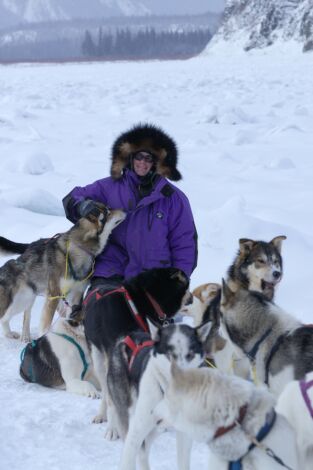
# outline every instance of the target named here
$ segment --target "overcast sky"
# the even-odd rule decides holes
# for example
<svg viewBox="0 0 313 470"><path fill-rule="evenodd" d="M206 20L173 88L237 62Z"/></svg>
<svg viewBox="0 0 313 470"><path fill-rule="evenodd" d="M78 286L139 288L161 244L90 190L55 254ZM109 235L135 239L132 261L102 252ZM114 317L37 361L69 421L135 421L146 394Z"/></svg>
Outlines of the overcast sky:
<svg viewBox="0 0 313 470"><path fill-rule="evenodd" d="M169 14L178 13L185 14L183 13L192 14L201 13L209 11L222 11L225 5L226 0L144 0L144 4L151 8L157 14Z"/></svg>

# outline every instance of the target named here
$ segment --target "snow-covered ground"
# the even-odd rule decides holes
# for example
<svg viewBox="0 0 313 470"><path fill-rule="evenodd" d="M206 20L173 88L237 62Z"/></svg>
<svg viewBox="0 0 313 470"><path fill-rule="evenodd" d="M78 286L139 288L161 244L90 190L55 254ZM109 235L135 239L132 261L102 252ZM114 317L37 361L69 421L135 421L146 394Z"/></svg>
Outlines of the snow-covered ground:
<svg viewBox="0 0 313 470"><path fill-rule="evenodd" d="M64 218L61 200L75 185L83 185L109 174L110 150L114 138L133 124L147 121L159 125L176 139L180 151L179 168L185 178L178 185L189 197L195 217L199 238L199 264L192 277L192 287L207 281L219 282L235 255L240 237L268 240L277 235L287 235L283 250L285 273L276 298L277 303L305 322L312 323L313 288L313 66L312 55L303 55L291 49L287 52L278 48L248 54L208 53L199 58L182 62L107 63L56 65L28 65L0 66L0 206L1 234L16 241L25 242L66 230L71 224ZM1 466L15 470L45 469L64 470L70 467L76 470L116 469L122 444L104 441L104 425L90 424L98 406L97 401L24 383L18 373L21 342L4 338L0 331L0 402ZM175 439L172 433L162 434L153 449L151 461L153 470L175 469ZM206 468L206 448L198 443L193 450L192 468ZM31 333L36 337L41 299L36 303ZM21 330L22 316L17 316L11 325Z"/></svg>

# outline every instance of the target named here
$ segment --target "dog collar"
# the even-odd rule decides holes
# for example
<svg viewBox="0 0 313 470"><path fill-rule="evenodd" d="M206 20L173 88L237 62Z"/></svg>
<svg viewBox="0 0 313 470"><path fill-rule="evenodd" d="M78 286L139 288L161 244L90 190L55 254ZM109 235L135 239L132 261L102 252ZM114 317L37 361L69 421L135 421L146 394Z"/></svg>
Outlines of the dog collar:
<svg viewBox="0 0 313 470"><path fill-rule="evenodd" d="M276 413L274 409L272 409L272 411L267 415L265 423L257 434L256 439L257 442L261 442L269 433L273 427L276 420ZM256 445L257 444L251 443L246 454L244 454L241 458L236 461L233 461L229 462L228 470L241 470L243 469L242 460ZM275 459L277 457L272 455L267 454L270 456ZM270 449L265 449L268 450Z"/></svg>
<svg viewBox="0 0 313 470"><path fill-rule="evenodd" d="M251 351L245 352L245 353L252 362L254 362L258 351L260 346L264 340L268 337L272 330L270 327L269 329L265 331L265 332L261 337L250 350Z"/></svg>
<svg viewBox="0 0 313 470"><path fill-rule="evenodd" d="M248 405L246 404L239 409L239 417L230 425L226 427L221 427L217 429L213 437L213 440L222 436L233 429L238 425L240 425L243 421L247 411Z"/></svg>
<svg viewBox="0 0 313 470"><path fill-rule="evenodd" d="M145 293L153 307L157 314L159 319L162 323L162 326L166 326L170 323L167 318L167 316L153 297L146 291L145 292Z"/></svg>

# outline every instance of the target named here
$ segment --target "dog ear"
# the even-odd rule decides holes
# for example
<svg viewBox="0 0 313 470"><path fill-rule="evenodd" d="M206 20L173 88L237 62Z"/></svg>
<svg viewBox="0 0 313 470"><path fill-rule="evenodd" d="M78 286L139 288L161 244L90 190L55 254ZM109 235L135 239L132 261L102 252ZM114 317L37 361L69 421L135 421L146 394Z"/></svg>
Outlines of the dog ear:
<svg viewBox="0 0 313 470"><path fill-rule="evenodd" d="M202 343L204 343L207 339L210 334L212 326L212 321L209 321L195 328L197 335Z"/></svg>
<svg viewBox="0 0 313 470"><path fill-rule="evenodd" d="M281 252L281 248L283 240L286 240L287 237L285 236L278 236L274 238L270 241L271 245L272 243L278 251L280 254Z"/></svg>
<svg viewBox="0 0 313 470"><path fill-rule="evenodd" d="M175 280L176 279L183 284L187 286L189 283L189 281L187 277L184 272L178 269L170 276L170 278Z"/></svg>
<svg viewBox="0 0 313 470"><path fill-rule="evenodd" d="M147 317L146 320L148 324L149 329L151 337L151 339L156 343L157 341L158 343L160 339L159 330Z"/></svg>
<svg viewBox="0 0 313 470"><path fill-rule="evenodd" d="M230 289L228 285L225 281L226 280L222 279L222 287L221 302L221 306L222 306L228 303L234 296L234 292Z"/></svg>
<svg viewBox="0 0 313 470"><path fill-rule="evenodd" d="M240 239L239 240L239 245L240 255L246 255L250 253L255 242L252 240L250 239L242 238Z"/></svg>
<svg viewBox="0 0 313 470"><path fill-rule="evenodd" d="M208 283L201 293L201 299L205 304L209 304L219 291L221 287L221 285L216 283Z"/></svg>

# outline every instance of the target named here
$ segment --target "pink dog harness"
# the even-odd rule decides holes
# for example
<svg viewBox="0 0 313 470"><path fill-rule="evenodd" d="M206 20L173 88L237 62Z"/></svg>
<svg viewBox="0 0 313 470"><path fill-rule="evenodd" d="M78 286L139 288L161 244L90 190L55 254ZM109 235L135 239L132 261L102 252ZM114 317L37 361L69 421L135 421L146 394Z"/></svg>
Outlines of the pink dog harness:
<svg viewBox="0 0 313 470"><path fill-rule="evenodd" d="M313 409L312 404L308 395L308 389L312 387L313 387L313 380L309 381L311 382L306 382L305 380L301 380L299 383L300 389L304 400L306 404L312 418L313 418Z"/></svg>

